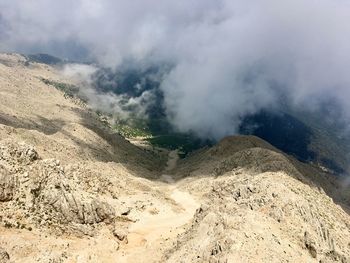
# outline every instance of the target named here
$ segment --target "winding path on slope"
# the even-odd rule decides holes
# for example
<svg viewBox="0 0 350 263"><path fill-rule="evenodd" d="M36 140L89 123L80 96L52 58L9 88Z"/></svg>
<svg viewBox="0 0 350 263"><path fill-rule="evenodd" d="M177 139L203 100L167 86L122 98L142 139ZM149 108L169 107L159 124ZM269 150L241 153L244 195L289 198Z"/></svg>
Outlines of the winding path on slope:
<svg viewBox="0 0 350 263"><path fill-rule="evenodd" d="M157 214L143 213L139 220L135 223L131 225L129 229L128 242L124 249L124 256L125 262L156 262L161 259L162 253L167 247L171 241L175 241L177 235L184 231L184 226L191 221L196 210L200 205L190 193L179 189L176 183L170 175L166 174L175 168L178 160L178 151L170 151L169 157L165 171L161 178L164 183L160 183L159 190L167 194L169 198L173 200L174 205L180 208L175 210L168 204L163 204L162 207Z"/></svg>

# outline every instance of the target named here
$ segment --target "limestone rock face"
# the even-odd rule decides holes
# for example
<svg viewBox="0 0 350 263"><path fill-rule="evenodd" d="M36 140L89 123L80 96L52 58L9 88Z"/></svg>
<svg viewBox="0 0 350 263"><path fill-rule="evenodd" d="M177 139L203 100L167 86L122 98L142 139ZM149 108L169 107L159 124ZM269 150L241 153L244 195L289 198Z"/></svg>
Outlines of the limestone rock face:
<svg viewBox="0 0 350 263"><path fill-rule="evenodd" d="M267 172L258 174L251 172L237 173L233 171L225 174L215 180L203 198L207 200L196 212L190 227L179 239L173 249L168 251L166 259L170 262L182 262L181 258L187 258L188 262L315 262L350 262L350 226L348 214L339 207L332 205L333 201L321 191L304 184L298 180L282 172Z"/></svg>
<svg viewBox="0 0 350 263"><path fill-rule="evenodd" d="M94 224L103 222L107 223L112 223L115 217L115 210L113 206L100 199L97 193L88 193L82 189L77 181L66 173L58 160L53 159L37 160L39 156L33 147L25 144L0 143L0 163L1 167L0 182L0 201L4 203L0 207L3 211L3 219L9 226L21 224L27 225L33 223L48 227L54 226L64 232L69 231L69 229L82 230L85 234L88 229L92 229ZM23 216L21 223L11 216L11 209L17 209Z"/></svg>
<svg viewBox="0 0 350 263"><path fill-rule="evenodd" d="M113 208L107 203L100 200L94 196L87 194L78 187L73 181L68 179L61 166L59 166L55 160L45 160L42 166L36 166L36 173L41 174L41 176L34 179L30 190L34 195L34 205L39 212L52 211L48 214L51 220L55 220L61 223L67 223L90 224L99 223L104 221L109 223L113 220L115 212Z"/></svg>
<svg viewBox="0 0 350 263"><path fill-rule="evenodd" d="M0 246L0 263L8 263L10 260L9 254L2 248Z"/></svg>
<svg viewBox="0 0 350 263"><path fill-rule="evenodd" d="M0 166L0 202L4 202L12 200L14 194L15 184L15 179L13 175L9 174L9 173L4 167Z"/></svg>

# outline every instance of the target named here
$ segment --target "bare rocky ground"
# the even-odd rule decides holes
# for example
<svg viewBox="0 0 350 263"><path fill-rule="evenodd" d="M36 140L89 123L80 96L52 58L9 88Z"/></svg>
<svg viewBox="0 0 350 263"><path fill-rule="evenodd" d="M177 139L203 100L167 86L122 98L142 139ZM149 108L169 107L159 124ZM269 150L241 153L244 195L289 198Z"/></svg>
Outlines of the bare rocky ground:
<svg viewBox="0 0 350 263"><path fill-rule="evenodd" d="M157 156L137 147L110 131L86 105L65 97L63 93L42 82L40 78L69 83L73 80L63 78L54 68L42 64L26 63L25 57L15 54L0 54L0 262L350 262L350 240L349 191L331 176L326 174L319 168L303 164L280 152L267 143L255 137L242 136L228 137L212 148L200 150L184 160L177 160L177 152L170 152L168 163L164 164Z"/></svg>

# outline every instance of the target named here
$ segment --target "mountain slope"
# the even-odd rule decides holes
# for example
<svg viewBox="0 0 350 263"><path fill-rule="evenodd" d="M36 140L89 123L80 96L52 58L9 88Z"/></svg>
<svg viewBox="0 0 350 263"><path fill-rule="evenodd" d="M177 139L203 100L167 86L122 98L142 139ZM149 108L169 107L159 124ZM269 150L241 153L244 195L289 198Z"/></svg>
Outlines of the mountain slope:
<svg viewBox="0 0 350 263"><path fill-rule="evenodd" d="M218 145L195 154L180 163L175 175L176 177L187 176L180 182L183 186L202 200L201 208L197 210L191 225L165 257L170 262L348 262L350 253L349 215L344 209L350 201L342 191L333 192L336 181L316 168L303 164L279 151L261 139L251 136L236 136L223 139ZM343 207L334 204L333 199L327 196L324 189L328 190L335 200L341 200Z"/></svg>
<svg viewBox="0 0 350 263"><path fill-rule="evenodd" d="M176 152L170 152L167 166L158 156L133 145L115 133L85 103L54 88L50 83L77 84L65 78L53 67L27 60L22 55L0 53L0 262L350 262L350 217L346 210L349 203L349 190L341 188L339 180L316 167L300 162L278 150L266 142L254 136L241 136L227 137L213 147L202 149L179 161Z"/></svg>

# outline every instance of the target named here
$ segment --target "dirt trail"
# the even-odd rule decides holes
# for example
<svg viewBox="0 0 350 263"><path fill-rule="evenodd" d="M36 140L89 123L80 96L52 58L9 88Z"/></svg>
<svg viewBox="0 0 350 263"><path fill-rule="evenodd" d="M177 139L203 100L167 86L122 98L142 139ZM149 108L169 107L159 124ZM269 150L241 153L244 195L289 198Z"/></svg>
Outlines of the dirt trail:
<svg viewBox="0 0 350 263"><path fill-rule="evenodd" d="M166 166L165 171L170 171L174 169L175 167L176 169L177 162L179 158L178 151L179 150L172 150L174 151L170 151L168 155L167 168Z"/></svg>
<svg viewBox="0 0 350 263"><path fill-rule="evenodd" d="M157 214L143 213L137 222L132 225L129 229L128 241L123 250L123 256L124 262L149 262L151 258L153 261L160 258L162 254L161 251L165 249L167 241L175 237L179 234L184 231L184 226L191 221L196 210L200 205L191 194L185 191L179 190L177 185L171 176L164 173L161 178L166 183L159 186L159 190L164 193L168 193L169 198L173 200L178 209L174 209L174 206L167 204L160 204L159 211ZM169 158L165 172L168 172L176 167L178 156L177 151L173 151L169 153Z"/></svg>

